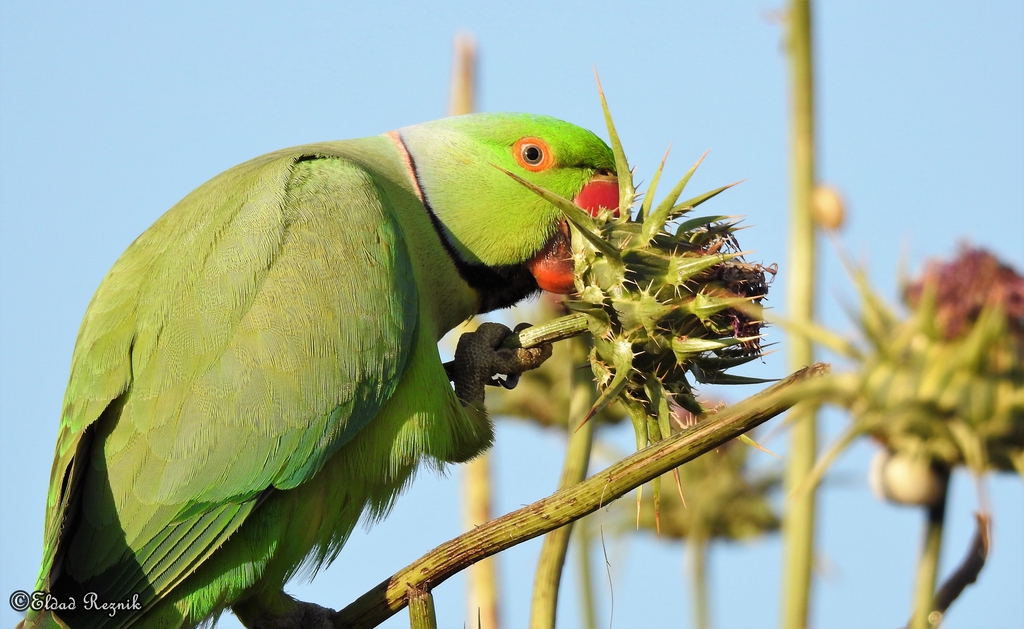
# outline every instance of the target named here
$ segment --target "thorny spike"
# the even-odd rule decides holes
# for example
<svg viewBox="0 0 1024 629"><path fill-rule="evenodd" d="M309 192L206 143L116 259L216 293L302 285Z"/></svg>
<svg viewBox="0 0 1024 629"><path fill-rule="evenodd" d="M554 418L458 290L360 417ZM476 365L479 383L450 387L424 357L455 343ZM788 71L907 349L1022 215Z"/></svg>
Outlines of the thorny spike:
<svg viewBox="0 0 1024 629"><path fill-rule="evenodd" d="M683 492L678 468L674 468L672 470L677 490L682 504L684 509L686 508L686 501Z"/></svg>
<svg viewBox="0 0 1024 629"><path fill-rule="evenodd" d="M629 368L621 368L617 367L612 381L602 393L575 430L577 430L588 421L596 414L600 412L606 407L625 389L628 382L627 377L629 373Z"/></svg>
<svg viewBox="0 0 1024 629"><path fill-rule="evenodd" d="M686 232L703 226L710 225L731 219L736 217L725 215L714 215L712 216L698 217L687 220L678 224L677 229L680 232ZM741 229L736 222L732 224L735 229Z"/></svg>
<svg viewBox="0 0 1024 629"><path fill-rule="evenodd" d="M762 446L746 434L742 434L737 438L742 442L766 453L776 458L777 459L782 460L782 457L767 449Z"/></svg>
<svg viewBox="0 0 1024 629"><path fill-rule="evenodd" d="M632 171L629 166L612 118L603 90L597 70L595 65L595 77L612 149L616 165L616 172L618 180L620 205L619 203L620 215L628 216L633 200L634 189L632 182Z"/></svg>
<svg viewBox="0 0 1024 629"><path fill-rule="evenodd" d="M651 183L647 191L644 195L644 199L639 212L639 220L642 222L646 220L652 204L656 189L671 149L671 144L670 144L652 178Z"/></svg>
<svg viewBox="0 0 1024 629"><path fill-rule="evenodd" d="M577 206L574 202L535 184L505 169L493 166L553 205L557 206L565 214L567 219L574 221L581 229L585 228L592 231L597 230L597 224L589 212Z"/></svg>
<svg viewBox="0 0 1024 629"><path fill-rule="evenodd" d="M676 185L669 194L657 207L651 216L644 219L642 237L647 245L664 226L671 210L693 174L708 154L708 149L696 162Z"/></svg>
<svg viewBox="0 0 1024 629"><path fill-rule="evenodd" d="M727 190L740 184L746 180L741 180L725 185L692 198L678 205L677 207L684 207L688 209L693 209L710 199Z"/></svg>

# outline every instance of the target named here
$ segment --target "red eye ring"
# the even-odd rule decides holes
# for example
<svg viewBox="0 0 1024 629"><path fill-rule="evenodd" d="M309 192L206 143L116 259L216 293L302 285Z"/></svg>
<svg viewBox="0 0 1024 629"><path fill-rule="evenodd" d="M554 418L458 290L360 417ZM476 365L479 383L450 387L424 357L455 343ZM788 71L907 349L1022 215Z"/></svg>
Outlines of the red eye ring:
<svg viewBox="0 0 1024 629"><path fill-rule="evenodd" d="M532 172L542 171L554 166L555 162L553 153L545 141L536 137L525 137L515 142L512 149L514 157L520 166Z"/></svg>

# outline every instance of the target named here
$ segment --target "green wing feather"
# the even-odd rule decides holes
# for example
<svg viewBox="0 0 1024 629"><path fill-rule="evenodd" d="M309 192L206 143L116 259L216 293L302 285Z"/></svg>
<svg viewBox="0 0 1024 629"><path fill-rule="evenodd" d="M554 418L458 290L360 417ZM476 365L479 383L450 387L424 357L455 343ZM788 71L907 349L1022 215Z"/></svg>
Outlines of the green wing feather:
<svg viewBox="0 0 1024 629"><path fill-rule="evenodd" d="M365 425L389 397L405 367L417 318L417 295L405 242L386 198L367 171L319 147L311 156L295 149L267 155L227 171L190 194L134 242L108 274L89 307L76 344L51 479L40 588L46 589L64 572L105 601L143 592L144 603L160 597L201 563L237 529L267 490L292 488L311 478L331 455Z"/></svg>

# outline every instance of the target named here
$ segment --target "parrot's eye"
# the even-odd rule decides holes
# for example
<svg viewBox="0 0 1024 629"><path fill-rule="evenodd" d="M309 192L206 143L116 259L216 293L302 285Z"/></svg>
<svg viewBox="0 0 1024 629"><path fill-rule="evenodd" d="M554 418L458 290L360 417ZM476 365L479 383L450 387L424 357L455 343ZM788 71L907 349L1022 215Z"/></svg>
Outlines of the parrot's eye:
<svg viewBox="0 0 1024 629"><path fill-rule="evenodd" d="M539 165L543 159L544 154L541 148L533 144L527 144L522 147L522 157L525 162L530 165Z"/></svg>
<svg viewBox="0 0 1024 629"><path fill-rule="evenodd" d="M521 166L528 170L536 172L546 169L554 165L554 158L548 146L543 140L533 137L527 137L521 139L516 142L513 148L515 157Z"/></svg>

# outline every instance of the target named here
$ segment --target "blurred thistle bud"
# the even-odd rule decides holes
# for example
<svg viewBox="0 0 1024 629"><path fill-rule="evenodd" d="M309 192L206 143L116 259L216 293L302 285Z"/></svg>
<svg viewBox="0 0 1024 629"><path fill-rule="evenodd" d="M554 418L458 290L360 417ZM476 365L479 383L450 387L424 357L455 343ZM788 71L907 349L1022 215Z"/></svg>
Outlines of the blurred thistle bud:
<svg viewBox="0 0 1024 629"><path fill-rule="evenodd" d="M869 484L876 497L898 504L920 506L931 506L937 504L945 494L949 473L937 467L926 457L883 449L876 453L872 460L869 472Z"/></svg>
<svg viewBox="0 0 1024 629"><path fill-rule="evenodd" d="M845 204L842 196L836 188L828 185L817 185L813 193L812 200L812 213L815 224L820 228L827 231L834 231L839 229L843 226L845 218Z"/></svg>

